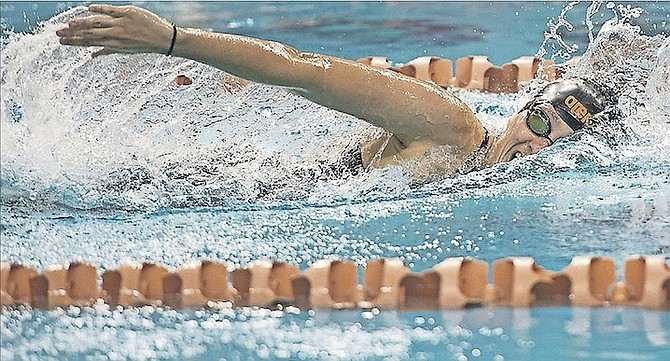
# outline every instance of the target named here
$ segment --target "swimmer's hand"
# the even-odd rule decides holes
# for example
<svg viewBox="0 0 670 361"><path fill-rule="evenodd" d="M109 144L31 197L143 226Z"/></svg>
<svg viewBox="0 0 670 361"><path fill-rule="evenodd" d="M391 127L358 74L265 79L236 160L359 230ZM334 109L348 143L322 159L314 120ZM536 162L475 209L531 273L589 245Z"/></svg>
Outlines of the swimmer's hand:
<svg viewBox="0 0 670 361"><path fill-rule="evenodd" d="M83 18L75 19L69 22L67 27L56 32L61 44L79 46L101 46L104 48L92 54L94 57L114 53L166 53L170 47L173 31L171 23L146 10L133 6L89 5L89 11L100 14Z"/></svg>

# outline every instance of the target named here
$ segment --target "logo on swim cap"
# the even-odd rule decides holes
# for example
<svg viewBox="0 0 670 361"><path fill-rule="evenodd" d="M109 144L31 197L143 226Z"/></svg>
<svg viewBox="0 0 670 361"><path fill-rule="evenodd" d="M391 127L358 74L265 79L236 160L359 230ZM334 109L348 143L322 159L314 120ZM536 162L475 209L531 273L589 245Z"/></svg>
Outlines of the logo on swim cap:
<svg viewBox="0 0 670 361"><path fill-rule="evenodd" d="M569 95L569 96L565 98L564 103L568 108L574 117L586 125L592 115L584 105L573 95Z"/></svg>
<svg viewBox="0 0 670 361"><path fill-rule="evenodd" d="M589 81L575 78L571 79L564 79L553 82L548 85L536 96L552 104L558 114L570 128L576 131L587 125L592 116L601 112L604 110L605 99L603 94Z"/></svg>

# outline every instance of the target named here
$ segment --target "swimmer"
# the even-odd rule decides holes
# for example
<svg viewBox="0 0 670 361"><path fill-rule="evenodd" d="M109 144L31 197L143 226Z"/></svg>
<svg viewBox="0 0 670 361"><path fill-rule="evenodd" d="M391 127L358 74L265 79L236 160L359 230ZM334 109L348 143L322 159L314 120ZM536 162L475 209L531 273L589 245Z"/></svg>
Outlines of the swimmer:
<svg viewBox="0 0 670 361"><path fill-rule="evenodd" d="M281 43L237 35L212 33L194 29L180 28L144 9L132 6L92 5L88 9L97 15L71 20L67 26L56 33L63 45L103 47L94 56L118 53L160 53L191 59L217 68L250 81L289 88L296 93L316 103L354 116L387 131L388 135L368 140L361 145L361 160L364 168L413 163L420 165L427 176L436 177L468 172L535 153L587 126L593 117L605 109L605 98L591 82L578 79L559 80L548 85L519 112L509 119L506 129L495 137L490 135L466 104L449 91L435 84L349 60L325 55L301 52ZM454 161L439 163L428 161L431 150L442 149Z"/></svg>

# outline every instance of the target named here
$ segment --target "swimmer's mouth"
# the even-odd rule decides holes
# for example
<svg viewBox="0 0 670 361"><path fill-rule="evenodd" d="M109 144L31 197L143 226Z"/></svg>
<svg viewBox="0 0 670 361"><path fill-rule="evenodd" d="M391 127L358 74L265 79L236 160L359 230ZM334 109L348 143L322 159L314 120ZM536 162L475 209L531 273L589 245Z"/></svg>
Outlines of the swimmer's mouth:
<svg viewBox="0 0 670 361"><path fill-rule="evenodd" d="M521 158L526 156L527 155L521 152L518 151L514 153L511 159L513 160L517 158Z"/></svg>

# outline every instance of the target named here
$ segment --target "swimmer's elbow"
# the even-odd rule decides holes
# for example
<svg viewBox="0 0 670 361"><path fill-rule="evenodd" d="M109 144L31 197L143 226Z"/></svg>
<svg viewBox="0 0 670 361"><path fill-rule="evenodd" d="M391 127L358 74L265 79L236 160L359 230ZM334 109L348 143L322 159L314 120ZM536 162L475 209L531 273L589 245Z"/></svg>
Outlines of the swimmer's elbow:
<svg viewBox="0 0 670 361"><path fill-rule="evenodd" d="M315 53L302 52L292 47L276 42L268 42L268 48L276 57L267 67L267 74L272 78L275 85L282 86L293 89L302 95L308 95L319 82L319 78L323 76L325 72L332 67L332 60L329 56Z"/></svg>

